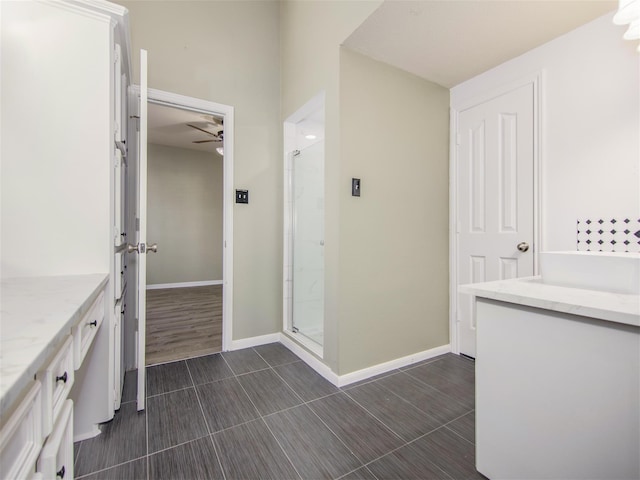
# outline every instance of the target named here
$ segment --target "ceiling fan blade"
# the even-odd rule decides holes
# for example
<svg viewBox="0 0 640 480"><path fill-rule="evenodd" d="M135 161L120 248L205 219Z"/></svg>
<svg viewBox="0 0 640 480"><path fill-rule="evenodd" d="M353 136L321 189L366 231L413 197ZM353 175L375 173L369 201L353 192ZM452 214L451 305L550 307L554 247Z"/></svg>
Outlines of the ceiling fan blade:
<svg viewBox="0 0 640 480"><path fill-rule="evenodd" d="M205 143L214 142L218 142L221 140L201 140L197 141L193 141L192 143L198 144Z"/></svg>
<svg viewBox="0 0 640 480"><path fill-rule="evenodd" d="M201 128L191 124L186 124L190 127L198 130L202 132L215 137L216 135L213 133Z"/></svg>

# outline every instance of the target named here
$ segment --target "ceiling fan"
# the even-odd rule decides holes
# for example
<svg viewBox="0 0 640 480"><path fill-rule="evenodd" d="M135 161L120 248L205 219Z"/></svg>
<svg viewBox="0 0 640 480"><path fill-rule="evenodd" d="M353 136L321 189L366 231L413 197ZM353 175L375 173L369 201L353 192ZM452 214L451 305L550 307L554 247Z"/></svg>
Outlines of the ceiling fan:
<svg viewBox="0 0 640 480"><path fill-rule="evenodd" d="M209 131L205 129L192 124L187 124L187 126L193 128L213 137L214 138L203 140L198 140L191 142L197 144L213 142L222 142L224 138L224 132L222 123L213 123L216 133ZM211 124L213 122L207 122Z"/></svg>

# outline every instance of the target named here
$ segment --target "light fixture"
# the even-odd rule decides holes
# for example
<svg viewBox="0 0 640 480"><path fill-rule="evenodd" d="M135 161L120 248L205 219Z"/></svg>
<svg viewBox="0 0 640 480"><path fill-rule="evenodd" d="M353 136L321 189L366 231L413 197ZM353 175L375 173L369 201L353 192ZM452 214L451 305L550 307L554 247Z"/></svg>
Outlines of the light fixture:
<svg viewBox="0 0 640 480"><path fill-rule="evenodd" d="M216 150L218 154L222 156L224 155L224 151L223 147L216 147Z"/></svg>
<svg viewBox="0 0 640 480"><path fill-rule="evenodd" d="M617 25L625 25L629 24L629 28L622 37L626 40L636 40L640 39L640 0L619 0L619 8L613 19L613 23ZM640 44L636 50L640 53Z"/></svg>
<svg viewBox="0 0 640 480"><path fill-rule="evenodd" d="M313 140L317 138L317 136L313 134L309 134L305 135L305 138L309 140Z"/></svg>

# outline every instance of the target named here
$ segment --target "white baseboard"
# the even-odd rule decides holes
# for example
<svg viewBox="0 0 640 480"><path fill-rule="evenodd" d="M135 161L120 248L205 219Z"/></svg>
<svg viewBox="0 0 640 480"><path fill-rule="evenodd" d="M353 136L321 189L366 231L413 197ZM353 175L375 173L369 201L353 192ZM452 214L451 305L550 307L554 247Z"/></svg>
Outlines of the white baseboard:
<svg viewBox="0 0 640 480"><path fill-rule="evenodd" d="M412 364L450 352L451 348L449 344L444 345L396 359L343 375L338 375L334 372L318 358L300 345L283 332L280 335L280 342L299 357L319 374L334 385L338 387L342 387L389 371L411 365Z"/></svg>
<svg viewBox="0 0 640 480"><path fill-rule="evenodd" d="M396 369L405 367L452 351L450 344L444 345L396 359L343 375L338 375L316 356L296 342L286 333L282 332L232 341L231 350L235 350L277 342L281 343L304 361L309 366L329 382L338 387L342 387Z"/></svg>
<svg viewBox="0 0 640 480"><path fill-rule="evenodd" d="M273 333L260 336L252 337L236 340L232 340L229 350L230 351L253 347L276 342L280 341L280 333Z"/></svg>
<svg viewBox="0 0 640 480"><path fill-rule="evenodd" d="M431 358L450 352L452 347L448 344L427 350L396 359L343 375L339 376L339 382L337 386L342 387L392 370L400 368Z"/></svg>
<svg viewBox="0 0 640 480"><path fill-rule="evenodd" d="M147 290L162 289L177 288L196 287L200 286L221 285L223 284L223 280L209 280L207 281L181 282L179 283L153 284L147 285Z"/></svg>
<svg viewBox="0 0 640 480"><path fill-rule="evenodd" d="M279 339L281 343L299 357L319 374L335 386L339 386L339 376L334 372L317 357L293 340L286 333L281 333Z"/></svg>

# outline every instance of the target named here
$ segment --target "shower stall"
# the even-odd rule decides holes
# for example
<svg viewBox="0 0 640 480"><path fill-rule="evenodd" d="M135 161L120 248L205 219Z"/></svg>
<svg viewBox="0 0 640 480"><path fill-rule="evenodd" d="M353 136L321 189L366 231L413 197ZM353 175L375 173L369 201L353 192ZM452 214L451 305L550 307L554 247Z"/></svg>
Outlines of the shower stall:
<svg viewBox="0 0 640 480"><path fill-rule="evenodd" d="M285 151L289 152L285 157L285 196L284 307L284 331L293 339L321 357L323 353L324 335L324 266L324 196L325 192L324 171L325 164L324 123L324 95L311 101L285 122Z"/></svg>

